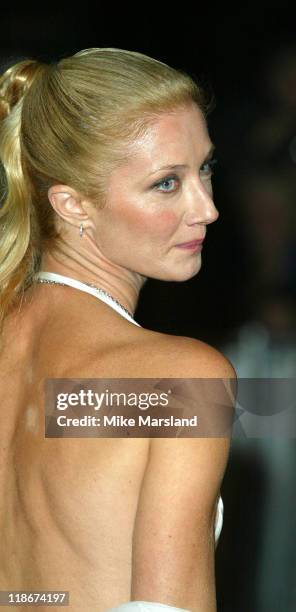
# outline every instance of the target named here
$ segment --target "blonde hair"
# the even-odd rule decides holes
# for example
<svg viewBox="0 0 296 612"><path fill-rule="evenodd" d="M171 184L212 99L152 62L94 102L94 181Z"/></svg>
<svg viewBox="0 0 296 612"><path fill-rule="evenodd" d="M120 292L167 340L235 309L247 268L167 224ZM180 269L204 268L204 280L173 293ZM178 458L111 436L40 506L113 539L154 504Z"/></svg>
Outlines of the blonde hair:
<svg viewBox="0 0 296 612"><path fill-rule="evenodd" d="M161 114L169 112L194 101L206 116L209 105L204 91L193 77L179 69L175 69L157 60L140 53L116 48L90 48L51 64L47 64L31 59L22 60L7 69L0 77L0 313L0 332L6 314L22 293L31 283L40 263L42 252L55 246L60 241L55 224L56 214L48 199L48 189L55 184L67 184L99 207L104 207L108 178L118 164L126 162L128 145L144 133Z"/></svg>

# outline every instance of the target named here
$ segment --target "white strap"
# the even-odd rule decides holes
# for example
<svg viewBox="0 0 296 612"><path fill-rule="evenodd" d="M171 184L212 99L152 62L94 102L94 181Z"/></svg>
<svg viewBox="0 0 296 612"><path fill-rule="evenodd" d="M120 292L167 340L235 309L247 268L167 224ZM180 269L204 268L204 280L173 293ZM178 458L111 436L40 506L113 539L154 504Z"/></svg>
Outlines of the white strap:
<svg viewBox="0 0 296 612"><path fill-rule="evenodd" d="M176 607L161 603L157 602L145 601L133 601L131 602L125 603L115 608L109 609L105 612L190 612L190 610Z"/></svg>
<svg viewBox="0 0 296 612"><path fill-rule="evenodd" d="M216 543L218 542L221 532L223 524L224 505L223 502L222 498L220 495L218 502L216 514L215 531L215 539Z"/></svg>
<svg viewBox="0 0 296 612"><path fill-rule="evenodd" d="M57 281L81 290L94 296L101 300L110 306L120 314L128 320L138 326L142 327L132 318L118 305L114 302L109 297L104 294L100 293L96 289L85 284L75 279L59 274L51 272L39 271L41 272L36 273L35 278L40 278L40 279Z"/></svg>

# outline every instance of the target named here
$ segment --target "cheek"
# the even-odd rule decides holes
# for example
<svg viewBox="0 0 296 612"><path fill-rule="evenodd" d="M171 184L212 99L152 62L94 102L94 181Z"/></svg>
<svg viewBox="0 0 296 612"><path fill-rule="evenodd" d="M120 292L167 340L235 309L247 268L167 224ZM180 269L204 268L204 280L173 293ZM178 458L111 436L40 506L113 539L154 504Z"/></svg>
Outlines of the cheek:
<svg viewBox="0 0 296 612"><path fill-rule="evenodd" d="M164 233L171 234L177 227L179 223L179 221L177 215L172 211L161 211L163 212L159 213L155 221L156 224L159 229L159 231Z"/></svg>
<svg viewBox="0 0 296 612"><path fill-rule="evenodd" d="M148 214L143 211L138 211L132 215L131 224L137 227L137 231L142 234L152 233L154 236L159 235L170 235L174 232L177 227L179 222L176 214L172 211L163 211L156 213Z"/></svg>

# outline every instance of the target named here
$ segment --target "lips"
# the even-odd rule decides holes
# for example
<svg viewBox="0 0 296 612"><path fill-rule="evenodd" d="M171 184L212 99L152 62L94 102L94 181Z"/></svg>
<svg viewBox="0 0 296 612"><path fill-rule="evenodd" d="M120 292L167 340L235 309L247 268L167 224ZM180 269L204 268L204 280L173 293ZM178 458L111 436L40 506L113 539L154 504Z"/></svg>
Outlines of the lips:
<svg viewBox="0 0 296 612"><path fill-rule="evenodd" d="M204 237L203 239L190 241L190 242L179 243L177 246L191 246L193 247L202 244L204 240Z"/></svg>

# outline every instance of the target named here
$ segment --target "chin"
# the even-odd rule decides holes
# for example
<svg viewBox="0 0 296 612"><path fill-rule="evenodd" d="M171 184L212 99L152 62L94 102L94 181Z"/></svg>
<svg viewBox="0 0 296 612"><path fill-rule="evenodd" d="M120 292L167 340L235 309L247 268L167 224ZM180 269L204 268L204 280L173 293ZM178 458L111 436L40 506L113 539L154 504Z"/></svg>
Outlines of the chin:
<svg viewBox="0 0 296 612"><path fill-rule="evenodd" d="M179 274L179 275L175 274L171 277L173 278L167 279L169 280L177 282L184 282L192 278L198 274L199 273L199 269L189 273L185 274L185 272Z"/></svg>
<svg viewBox="0 0 296 612"><path fill-rule="evenodd" d="M190 279L197 275L200 271L202 262L201 263L201 258L200 256L191 261L190 265L181 265L175 268L173 271L174 280L178 282L179 281L185 281Z"/></svg>
<svg viewBox="0 0 296 612"><path fill-rule="evenodd" d="M201 260L195 262L195 265L187 266L183 265L175 266L174 268L166 270L162 274L155 276L158 280L178 282L184 282L192 278L198 274L201 268Z"/></svg>

